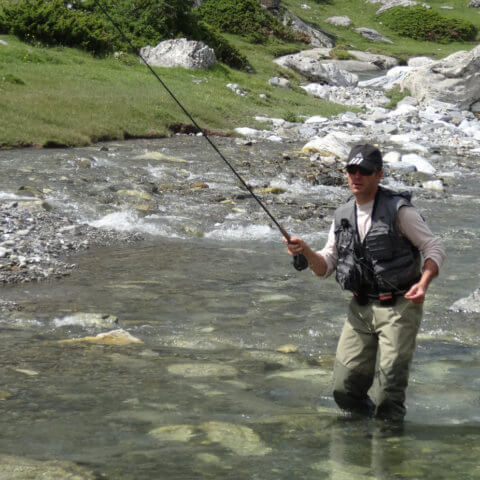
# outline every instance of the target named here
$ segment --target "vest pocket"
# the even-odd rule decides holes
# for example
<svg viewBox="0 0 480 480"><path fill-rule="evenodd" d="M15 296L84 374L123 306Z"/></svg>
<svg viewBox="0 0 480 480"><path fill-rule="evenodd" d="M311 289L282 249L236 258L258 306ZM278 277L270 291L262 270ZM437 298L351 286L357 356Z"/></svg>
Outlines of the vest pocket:
<svg viewBox="0 0 480 480"><path fill-rule="evenodd" d="M384 233L386 234L368 235L365 239L365 245L368 252L373 260L382 261L386 260L390 260L393 256L394 248L391 237L388 233Z"/></svg>

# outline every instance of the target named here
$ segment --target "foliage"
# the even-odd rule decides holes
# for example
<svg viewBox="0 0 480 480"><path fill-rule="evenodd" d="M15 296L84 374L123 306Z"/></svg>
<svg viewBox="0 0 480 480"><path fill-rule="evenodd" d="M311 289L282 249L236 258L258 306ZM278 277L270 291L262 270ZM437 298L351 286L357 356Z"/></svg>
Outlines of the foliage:
<svg viewBox="0 0 480 480"><path fill-rule="evenodd" d="M43 0L23 0L17 3L7 4L3 6L0 18L1 29L33 43L41 42L48 44L57 44L77 47L97 53L111 50L114 43L114 38L107 30L104 23L89 12L75 11L66 8L62 0L51 0L47 3Z"/></svg>
<svg viewBox="0 0 480 480"><path fill-rule="evenodd" d="M136 49L140 48L148 44L157 45L161 40L173 38L183 33L188 28L191 21L190 10L194 0L100 0L101 4L95 0L73 0L71 4L73 8L79 11L87 11L106 21L105 11L112 18ZM108 28L116 38L116 48L126 49L128 45L118 31L108 22Z"/></svg>
<svg viewBox="0 0 480 480"><path fill-rule="evenodd" d="M258 0L207 0L196 10L196 14L205 22L215 27L222 32L244 35L253 35L254 43L264 43L259 40L259 36L263 36L274 35L280 38L293 41L306 40L305 36L296 33L286 27L278 20L261 6Z"/></svg>
<svg viewBox="0 0 480 480"><path fill-rule="evenodd" d="M39 42L49 45L59 45L77 47L97 54L111 52L115 50L131 51L131 44L134 51L146 45L156 45L162 40L183 35L205 42L214 49L219 60L235 68L245 68L248 64L247 60L214 28L198 20L191 12L192 0L99 0L72 0L69 4L64 0L20 0L4 6L0 14L0 31L16 34L19 38L35 43ZM105 16L106 11L127 38L124 38Z"/></svg>
<svg viewBox="0 0 480 480"><path fill-rule="evenodd" d="M470 41L475 39L477 32L477 28L470 22L463 20L446 17L433 10L420 6L413 6L411 7L395 7L386 11L381 15L381 19L384 24L400 35L417 40L431 41L442 43L447 43L453 41Z"/></svg>

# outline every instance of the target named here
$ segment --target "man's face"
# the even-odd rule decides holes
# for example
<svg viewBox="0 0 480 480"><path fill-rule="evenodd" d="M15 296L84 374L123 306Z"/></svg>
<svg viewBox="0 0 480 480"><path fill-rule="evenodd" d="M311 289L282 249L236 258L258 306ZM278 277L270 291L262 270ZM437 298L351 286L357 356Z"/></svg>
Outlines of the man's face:
<svg viewBox="0 0 480 480"><path fill-rule="evenodd" d="M357 201L364 203L374 199L376 193L378 188L378 185L382 177L383 172L373 172L369 175L362 175L357 167L355 173L347 173L347 179L350 188Z"/></svg>

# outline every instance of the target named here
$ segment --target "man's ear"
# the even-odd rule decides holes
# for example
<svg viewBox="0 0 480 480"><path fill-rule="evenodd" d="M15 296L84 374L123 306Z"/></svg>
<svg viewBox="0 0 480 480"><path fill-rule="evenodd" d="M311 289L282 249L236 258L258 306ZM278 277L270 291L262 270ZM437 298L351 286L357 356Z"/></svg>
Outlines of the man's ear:
<svg viewBox="0 0 480 480"><path fill-rule="evenodd" d="M376 174L379 180L383 177L383 170L381 170L376 173Z"/></svg>

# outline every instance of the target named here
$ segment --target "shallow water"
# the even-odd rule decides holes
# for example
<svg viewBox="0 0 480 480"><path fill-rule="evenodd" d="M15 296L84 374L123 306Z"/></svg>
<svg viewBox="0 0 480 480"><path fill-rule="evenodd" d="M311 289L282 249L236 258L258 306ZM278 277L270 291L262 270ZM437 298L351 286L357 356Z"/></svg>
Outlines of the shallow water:
<svg viewBox="0 0 480 480"><path fill-rule="evenodd" d="M449 311L448 306L473 292L480 284L477 249L480 232L478 174L470 170L452 178L447 196L416 201L433 230L442 237L449 259L430 290L407 395L408 412L404 432L388 434L374 421L346 421L339 416L331 397L331 371L336 344L344 318L347 296L341 293L333 279L321 281L308 272L298 273L291 267L279 235L259 219L249 228L246 216L213 223L204 237L174 235L157 221L155 234L134 247L98 249L75 259L79 268L67 280L3 288L3 299L16 301L24 309L1 319L1 389L12 396L0 402L0 453L50 460L70 460L110 479L258 478L405 479L479 478L480 430L480 332L477 327L480 315ZM120 326L145 343L126 346L57 343L61 340L95 335ZM202 212L191 210L172 196L169 215L202 221ZM117 316L119 324L89 325L77 312L102 313ZM305 221L296 228L321 248L326 234ZM188 154L165 139L164 152L182 157ZM109 214L90 203L92 221ZM296 346L296 353L283 354L276 350L287 343ZM340 202L346 192L328 191ZM79 204L79 215L88 216L87 208ZM306 189L291 195L313 195ZM134 142L124 146L135 153ZM228 188L227 174L220 176ZM71 151L55 155L72 155Z"/></svg>

